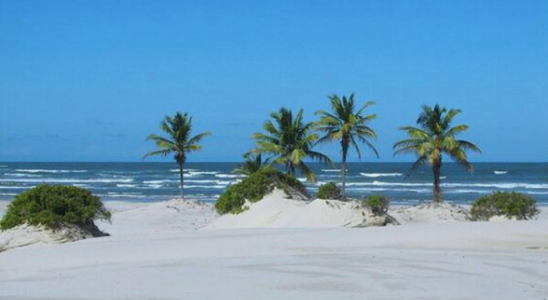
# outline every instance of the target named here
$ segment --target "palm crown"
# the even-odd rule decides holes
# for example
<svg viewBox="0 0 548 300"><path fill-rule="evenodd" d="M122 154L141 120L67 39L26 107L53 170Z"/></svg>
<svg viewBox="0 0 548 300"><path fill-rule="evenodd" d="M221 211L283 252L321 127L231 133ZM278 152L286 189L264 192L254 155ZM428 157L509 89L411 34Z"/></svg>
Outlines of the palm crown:
<svg viewBox="0 0 548 300"><path fill-rule="evenodd" d="M152 134L147 137L147 140L151 140L155 142L158 150L147 153L144 158L151 156L164 156L173 155L175 160L179 166L180 171L181 191L181 197L183 197L183 166L186 162L187 154L203 149L199 143L203 138L211 134L210 132L205 132L192 137L191 138L192 122L192 117L189 117L187 113L183 113L177 112L174 117L166 116L161 123L161 130L167 134L167 138L156 134Z"/></svg>
<svg viewBox="0 0 548 300"><path fill-rule="evenodd" d="M253 152L248 152L243 155L243 156L245 160L239 167L232 171L234 172L234 173L248 176L260 170L263 166L263 164L262 155L260 154L255 155ZM268 164L268 159L264 163Z"/></svg>
<svg viewBox="0 0 548 300"><path fill-rule="evenodd" d="M436 203L441 201L441 193L439 181L441 175L442 155L446 154L453 160L469 171L473 171L473 167L468 160L466 151L470 150L481 154L481 150L474 144L468 141L459 139L456 136L468 130L468 126L463 124L451 127L454 117L461 113L461 110L455 109L448 110L437 105L433 108L424 104L423 110L416 122L419 127L406 126L399 129L406 131L409 138L398 142L394 145L395 155L411 153L416 155L417 159L413 165L411 171L426 163L430 164L433 168L434 180L434 194Z"/></svg>
<svg viewBox="0 0 548 300"><path fill-rule="evenodd" d="M372 128L368 127L368 123L377 117L375 114L363 116L362 114L366 108L372 106L375 102L366 102L360 109L356 111L353 93L348 98L344 95L341 100L337 95L330 96L332 113L321 110L315 113L320 116L320 120L316 124L316 130L320 131L326 134L317 141L321 143L336 141L340 141L342 153L342 159L343 197L346 197L345 183L346 167L346 163L349 147L353 146L361 160L361 154L358 142L362 143L369 147L375 154L378 158L378 152L369 139L378 137Z"/></svg>
<svg viewBox="0 0 548 300"><path fill-rule="evenodd" d="M268 120L264 125L264 129L267 133L255 133L253 136L257 143L257 148L253 151L258 154L266 153L271 155L272 163L276 163L285 167L288 173L295 175L297 169L303 172L309 181L315 182L316 178L311 169L302 161L307 157L320 162L331 163L331 160L323 154L312 150L315 143L318 139L318 135L312 132L313 123L303 123L303 112L302 108L294 118L292 112L286 108L282 108L277 112L270 113L272 120Z"/></svg>

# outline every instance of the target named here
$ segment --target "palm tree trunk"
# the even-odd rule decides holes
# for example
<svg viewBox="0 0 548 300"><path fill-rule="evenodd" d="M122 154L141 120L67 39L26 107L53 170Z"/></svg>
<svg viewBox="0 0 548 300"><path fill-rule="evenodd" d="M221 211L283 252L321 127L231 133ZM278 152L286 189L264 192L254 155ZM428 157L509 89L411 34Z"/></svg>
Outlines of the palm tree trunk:
<svg viewBox="0 0 548 300"><path fill-rule="evenodd" d="M296 169L294 164L292 162L290 165L290 174L294 177L296 177Z"/></svg>
<svg viewBox="0 0 548 300"><path fill-rule="evenodd" d="M441 168L441 162L433 164L433 169L434 181L433 185L434 201L436 203L440 203L441 201L441 190L440 186Z"/></svg>
<svg viewBox="0 0 548 300"><path fill-rule="evenodd" d="M345 201L347 200L346 193L346 165L347 151L348 150L343 147L342 162L342 167L341 171L342 175L342 200Z"/></svg>
<svg viewBox="0 0 548 300"><path fill-rule="evenodd" d="M347 201L346 192L346 164L347 156L349 145L349 140L350 139L342 137L344 138L341 140L342 152L342 166L341 170L342 180L342 195L343 201Z"/></svg>
<svg viewBox="0 0 548 300"><path fill-rule="evenodd" d="M184 185L183 166L183 163L179 163L180 179L180 193L181 199L184 199L184 193L183 191Z"/></svg>

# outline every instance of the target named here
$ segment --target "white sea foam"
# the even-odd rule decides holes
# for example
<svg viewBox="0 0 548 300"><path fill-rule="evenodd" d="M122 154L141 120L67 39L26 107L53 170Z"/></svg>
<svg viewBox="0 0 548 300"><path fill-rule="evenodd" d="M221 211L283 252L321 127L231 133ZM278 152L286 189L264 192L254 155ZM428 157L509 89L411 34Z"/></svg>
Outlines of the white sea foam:
<svg viewBox="0 0 548 300"><path fill-rule="evenodd" d="M508 171L494 171L494 174L499 175L504 175L508 173Z"/></svg>
<svg viewBox="0 0 548 300"><path fill-rule="evenodd" d="M161 184L150 184L146 186L150 188L157 189L161 188L164 186Z"/></svg>
<svg viewBox="0 0 548 300"><path fill-rule="evenodd" d="M34 186L0 186L0 189L29 189L36 187Z"/></svg>
<svg viewBox="0 0 548 300"><path fill-rule="evenodd" d="M39 169L16 169L15 171L19 172L36 173L82 173L89 172L86 170L57 170Z"/></svg>
<svg viewBox="0 0 548 300"><path fill-rule="evenodd" d="M87 184L71 184L74 186L82 188L88 188L91 187Z"/></svg>
<svg viewBox="0 0 548 300"><path fill-rule="evenodd" d="M390 182L375 181L371 182L349 182L345 184L350 187L355 186L377 186L396 187L423 187L432 186L432 184L426 183L410 183L394 182ZM324 182L318 182L318 186L320 184L326 183Z"/></svg>
<svg viewBox="0 0 548 300"><path fill-rule="evenodd" d="M378 188L372 187L368 188L362 187L347 187L346 190L349 191L364 191L377 192L388 191L392 189L384 188Z"/></svg>
<svg viewBox="0 0 548 300"><path fill-rule="evenodd" d="M548 192L544 192L532 191L527 191L524 193L535 195L548 195Z"/></svg>
<svg viewBox="0 0 548 300"><path fill-rule="evenodd" d="M232 174L215 174L215 177L220 178L244 178L245 176L246 175Z"/></svg>
<svg viewBox="0 0 548 300"><path fill-rule="evenodd" d="M187 173L192 176L209 175L213 175L221 173L217 171L191 171Z"/></svg>
<svg viewBox="0 0 548 300"><path fill-rule="evenodd" d="M399 188L390 188L370 187L366 187L368 188L362 187L357 187L359 188L353 187L347 188L348 191L352 191L373 192L383 192L387 191L394 192L412 192L424 194L428 193L432 193L432 189L428 189L406 188L407 189Z"/></svg>
<svg viewBox="0 0 548 300"><path fill-rule="evenodd" d="M139 171L126 171L122 172L116 171L106 171L104 172L98 173L99 176L108 177L124 177L128 175L139 175L143 173Z"/></svg>
<svg viewBox="0 0 548 300"><path fill-rule="evenodd" d="M359 174L365 177L371 178L388 177L399 177L405 175L401 173L361 173Z"/></svg>
<svg viewBox="0 0 548 300"><path fill-rule="evenodd" d="M142 195L142 193L136 192L125 192L121 193L113 192L109 192L106 194L112 195L110 194L114 195L118 194L129 195Z"/></svg>
<svg viewBox="0 0 548 300"><path fill-rule="evenodd" d="M489 190L483 190L465 189L458 189L456 190L448 190L444 191L444 193L451 194L458 194L469 193L474 194L472 193L479 194L488 194L493 192Z"/></svg>
<svg viewBox="0 0 548 300"><path fill-rule="evenodd" d="M137 185L135 184L118 184L115 186L122 188L130 188L137 187Z"/></svg>
<svg viewBox="0 0 548 300"><path fill-rule="evenodd" d="M22 179L16 178L18 179L0 179L0 182L33 183L91 183L127 183L135 181L131 178L121 179L70 179L52 178L30 179L24 178L26 179Z"/></svg>
<svg viewBox="0 0 548 300"><path fill-rule="evenodd" d="M211 183L219 185L228 185L236 183L237 183L241 180L230 181L220 180L197 180L191 179L193 180L185 180L185 183L199 183L206 184Z"/></svg>
<svg viewBox="0 0 548 300"><path fill-rule="evenodd" d="M195 169L183 169L183 172L197 172L201 170ZM178 172L181 170L177 169L170 169L170 172Z"/></svg>
<svg viewBox="0 0 548 300"><path fill-rule="evenodd" d="M6 173L3 175L13 177L21 177L38 178L43 176L41 175L30 174L16 173Z"/></svg>
<svg viewBox="0 0 548 300"><path fill-rule="evenodd" d="M100 195L98 196L117 198L145 198L149 196L135 193L115 193L109 192L105 195Z"/></svg>
<svg viewBox="0 0 548 300"><path fill-rule="evenodd" d="M517 183L442 183L441 186L449 188L468 188L472 187L485 188L512 189L548 189L548 184ZM347 186L374 186L397 187L430 187L434 184L430 183L414 183L394 182L390 182L375 181L371 182L353 182L347 183ZM326 182L318 182L317 185L323 184Z"/></svg>
<svg viewBox="0 0 548 300"><path fill-rule="evenodd" d="M173 180L166 179L162 180L147 180L142 182L145 184L157 184L174 183L178 183L181 181L177 180Z"/></svg>
<svg viewBox="0 0 548 300"><path fill-rule="evenodd" d="M341 170L339 169L322 169L323 172L341 172Z"/></svg>
<svg viewBox="0 0 548 300"><path fill-rule="evenodd" d="M340 178L343 176L339 175L331 175L322 174L318 175L318 177L325 178ZM354 177L356 176L347 176L345 177L350 178Z"/></svg>
<svg viewBox="0 0 548 300"><path fill-rule="evenodd" d="M472 184L452 183L446 183L441 185L444 187L474 187L487 188L510 189L548 189L548 184L543 184L521 183L482 183Z"/></svg>
<svg viewBox="0 0 548 300"><path fill-rule="evenodd" d="M217 176L220 172L216 171L201 171L197 169L184 169L183 171L184 177L192 177L204 175L213 175ZM179 169L171 169L168 171L175 173L179 173ZM230 174L225 174L228 175L232 175Z"/></svg>
<svg viewBox="0 0 548 300"><path fill-rule="evenodd" d="M226 188L226 185L186 185L183 187L191 189L193 188L210 189L222 189Z"/></svg>

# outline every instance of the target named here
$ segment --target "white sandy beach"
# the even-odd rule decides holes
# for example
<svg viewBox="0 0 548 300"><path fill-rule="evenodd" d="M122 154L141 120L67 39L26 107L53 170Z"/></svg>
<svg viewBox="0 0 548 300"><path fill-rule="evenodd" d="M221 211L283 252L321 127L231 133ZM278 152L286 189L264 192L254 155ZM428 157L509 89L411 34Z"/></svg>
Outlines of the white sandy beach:
<svg viewBox="0 0 548 300"><path fill-rule="evenodd" d="M535 221L463 222L446 220L436 221L423 216L400 226L360 228L340 228L340 217L323 215L305 217L301 220L289 221L287 210L270 206L270 210L279 210L284 217L266 222L276 228L226 228L243 222L218 219L211 206L176 200L153 204L133 204L125 202L106 202L115 211L112 224L100 223L100 227L113 236L62 244L41 244L0 252L0 299L203 299L490 299L546 299L548 295L548 215L546 209ZM262 210L251 207L246 213L256 213ZM301 224L300 228L288 228L282 225ZM404 211L396 209L393 213L401 218ZM6 206L5 202L0 204L0 211Z"/></svg>

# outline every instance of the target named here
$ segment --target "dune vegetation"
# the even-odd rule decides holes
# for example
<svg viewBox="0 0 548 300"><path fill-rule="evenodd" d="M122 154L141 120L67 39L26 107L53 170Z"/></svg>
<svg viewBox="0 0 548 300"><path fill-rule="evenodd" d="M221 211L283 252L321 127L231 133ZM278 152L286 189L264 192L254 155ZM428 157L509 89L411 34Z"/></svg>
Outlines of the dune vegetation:
<svg viewBox="0 0 548 300"><path fill-rule="evenodd" d="M221 195L215 204L215 208L220 215L230 213L236 214L243 211L246 201L253 202L259 201L265 196L270 193L276 188L284 191L288 198L301 199L306 199L310 198L306 191L305 186L293 176L279 171L271 167L266 167L252 174L238 183L227 188L225 192Z"/></svg>
<svg viewBox="0 0 548 300"><path fill-rule="evenodd" d="M509 219L526 220L533 218L538 212L536 205L536 201L534 198L515 192L495 192L493 194L481 197L473 203L471 210L471 215L473 220L483 221L487 221L491 218L501 216Z"/></svg>
<svg viewBox="0 0 548 300"><path fill-rule="evenodd" d="M92 195L91 191L73 186L59 186L41 185L17 195L14 200L10 203L7 210L0 223L0 229L5 230L13 228L20 225L44 226L50 229L56 229L66 225L73 225L86 230L93 234L99 231L94 224L94 220L100 219L110 221L111 214L103 205L99 197Z"/></svg>
<svg viewBox="0 0 548 300"><path fill-rule="evenodd" d="M343 196L340 188L333 182L329 182L319 186L318 192L316 196L319 199L323 199L338 200L343 198Z"/></svg>

